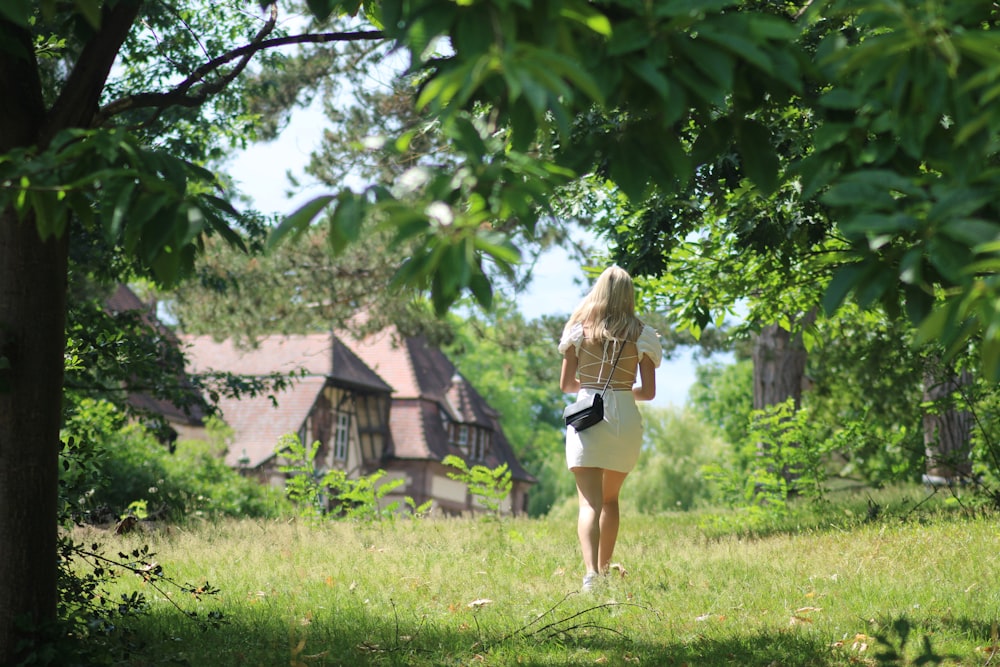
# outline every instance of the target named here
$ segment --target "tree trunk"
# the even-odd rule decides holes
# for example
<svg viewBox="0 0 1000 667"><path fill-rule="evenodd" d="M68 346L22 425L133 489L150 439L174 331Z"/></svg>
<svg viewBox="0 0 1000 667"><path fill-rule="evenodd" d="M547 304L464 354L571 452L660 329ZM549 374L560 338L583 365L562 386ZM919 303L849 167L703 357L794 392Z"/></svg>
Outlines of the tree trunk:
<svg viewBox="0 0 1000 667"><path fill-rule="evenodd" d="M56 545L59 436L65 340L65 302L67 267L66 237L41 241L33 217L20 222L10 210L0 213L0 358L5 360L0 369L0 555L0 665L12 662L17 641L25 638L18 621L26 622L31 630L42 629L56 617Z"/></svg>
<svg viewBox="0 0 1000 667"><path fill-rule="evenodd" d="M764 327L756 337L752 353L753 367L753 409L760 410L782 403L791 398L796 412L800 406L807 356L800 334L794 334L776 324ZM793 491L798 475L785 466L780 473L787 483L789 489ZM808 324L815 317L813 312L803 318L803 324ZM758 443L758 451L763 453L767 445L763 443Z"/></svg>
<svg viewBox="0 0 1000 667"><path fill-rule="evenodd" d="M794 335L777 325L770 325L763 328L755 340L752 354L753 366L753 409L758 410L781 403L792 397L797 409L800 404L807 354L799 335Z"/></svg>
<svg viewBox="0 0 1000 667"><path fill-rule="evenodd" d="M970 456L970 440L973 424L973 416L970 412L956 409L950 401L943 401L938 410L925 413L923 420L925 451L925 467L924 482L935 485L951 485L970 479L972 472ZM967 370L958 375L950 369L932 368L925 373L923 399L925 403L940 401L972 382L972 376Z"/></svg>

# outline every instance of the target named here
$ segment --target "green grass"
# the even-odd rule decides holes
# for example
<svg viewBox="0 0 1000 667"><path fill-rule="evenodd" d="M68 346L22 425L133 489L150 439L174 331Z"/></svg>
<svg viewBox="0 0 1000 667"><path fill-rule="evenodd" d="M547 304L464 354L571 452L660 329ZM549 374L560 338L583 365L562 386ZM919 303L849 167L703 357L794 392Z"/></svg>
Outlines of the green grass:
<svg viewBox="0 0 1000 667"><path fill-rule="evenodd" d="M149 544L167 575L184 582L209 582L222 592L196 601L189 594L171 593L171 599L186 610L223 613L224 622L216 628L196 625L138 577L124 576L115 584L117 592L144 591L151 613L126 621L117 645L129 648L128 665L240 665L761 665L1000 664L989 652L1000 643L1000 526L995 515L912 512L883 499L887 511L875 522L845 504L792 517L788 526L773 525L766 533L721 533L701 514L625 515L616 559L628 570L625 577L611 577L596 594L577 593L582 573L572 506L541 520L428 519L377 524L232 521L188 525L128 536L87 533L81 539L104 541L111 552Z"/></svg>

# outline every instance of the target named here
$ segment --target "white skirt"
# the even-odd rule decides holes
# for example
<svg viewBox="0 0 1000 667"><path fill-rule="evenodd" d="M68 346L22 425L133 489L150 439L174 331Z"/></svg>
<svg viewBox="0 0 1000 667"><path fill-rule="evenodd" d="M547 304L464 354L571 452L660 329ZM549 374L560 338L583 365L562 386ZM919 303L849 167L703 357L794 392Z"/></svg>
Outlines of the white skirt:
<svg viewBox="0 0 1000 667"><path fill-rule="evenodd" d="M579 433L573 426L567 426L566 443L567 466L571 469L577 467L594 467L629 473L637 463L642 443L643 427L640 413L630 389L605 392L604 398L605 420ZM600 390L585 387L580 390L577 399L600 392Z"/></svg>

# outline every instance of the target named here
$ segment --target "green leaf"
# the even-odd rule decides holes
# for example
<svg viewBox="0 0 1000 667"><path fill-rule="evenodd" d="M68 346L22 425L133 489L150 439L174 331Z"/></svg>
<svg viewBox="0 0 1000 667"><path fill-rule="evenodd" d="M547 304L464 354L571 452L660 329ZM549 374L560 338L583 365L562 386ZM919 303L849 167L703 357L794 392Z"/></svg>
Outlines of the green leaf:
<svg viewBox="0 0 1000 667"><path fill-rule="evenodd" d="M856 92L852 90L841 88L836 88L821 95L819 99L819 104L824 107L831 109L850 110L857 110L862 106L863 98Z"/></svg>
<svg viewBox="0 0 1000 667"><path fill-rule="evenodd" d="M934 303L934 297L922 288L914 285L904 285L903 290L907 315L912 323L918 323L924 320L932 310Z"/></svg>
<svg viewBox="0 0 1000 667"><path fill-rule="evenodd" d="M964 268L972 260L972 254L968 247L941 235L935 235L927 241L927 256L929 261L943 277L955 284L959 284L963 280Z"/></svg>
<svg viewBox="0 0 1000 667"><path fill-rule="evenodd" d="M848 137L853 128L852 124L846 123L832 123L828 122L823 124L816 129L813 136L813 149L817 152L821 152L842 144Z"/></svg>
<svg viewBox="0 0 1000 667"><path fill-rule="evenodd" d="M332 195L323 195L309 201L279 223L278 227L270 234L267 243L267 248L272 249L282 242L287 235L298 236L307 229L317 215L321 212L336 198Z"/></svg>
<svg viewBox="0 0 1000 667"><path fill-rule="evenodd" d="M856 285L864 272L863 267L857 264L838 267L828 285L822 300L824 311L827 315L831 315L840 307L847 295Z"/></svg>
<svg viewBox="0 0 1000 667"><path fill-rule="evenodd" d="M21 27L28 27L30 18L33 12L33 7L34 3L30 0L3 0L0 4L0 17Z"/></svg>
<svg viewBox="0 0 1000 667"><path fill-rule="evenodd" d="M568 7L561 8L560 14L569 19L580 23L596 33L605 36L612 36L612 27L608 18L591 6L581 3Z"/></svg>
<svg viewBox="0 0 1000 667"><path fill-rule="evenodd" d="M868 236L882 234L900 235L917 229L918 223L916 219L906 214L893 214L861 213L844 221L840 226L841 230L850 237Z"/></svg>
<svg viewBox="0 0 1000 667"><path fill-rule="evenodd" d="M716 12L738 4L735 0L661 0L653 4L654 15L662 17L700 17L709 12Z"/></svg>
<svg viewBox="0 0 1000 667"><path fill-rule="evenodd" d="M57 200L56 194L51 192L43 192L32 190L28 192L28 199L35 216L36 227L42 240L61 236L65 228L66 214L62 207Z"/></svg>
<svg viewBox="0 0 1000 667"><path fill-rule="evenodd" d="M742 165L747 176L765 196L774 192L778 186L778 178L779 162L771 143L770 131L762 124L752 120L743 122L737 126L738 132L738 140Z"/></svg>
<svg viewBox="0 0 1000 667"><path fill-rule="evenodd" d="M364 218L366 208L362 199L353 193L345 191L340 194L337 205L332 216L330 217L328 241L334 254L340 254L346 248L349 243L358 239Z"/></svg>
<svg viewBox="0 0 1000 667"><path fill-rule="evenodd" d="M106 232L109 239L119 239L127 216L128 215L133 193L137 184L133 181L128 181L122 187L115 202L111 218L107 225Z"/></svg>
<svg viewBox="0 0 1000 667"><path fill-rule="evenodd" d="M681 40L678 45L684 50L684 54L690 62L720 88L726 91L732 90L735 64L734 59L726 52L718 48L717 44L707 42L700 39Z"/></svg>
<svg viewBox="0 0 1000 667"><path fill-rule="evenodd" d="M487 149L486 145L477 129L471 120L467 116L456 117L449 125L449 134L455 141L457 147L466 155L474 157L476 161L481 163L486 155Z"/></svg>
<svg viewBox="0 0 1000 667"><path fill-rule="evenodd" d="M652 87L657 94L665 100L669 99L671 92L671 85L669 80L653 63L646 59L630 59L627 63L627 67L642 80Z"/></svg>
<svg viewBox="0 0 1000 667"><path fill-rule="evenodd" d="M723 27L723 20L713 24L706 24L699 29L699 35L705 39L713 42L719 47L723 48L764 72L770 75L774 75L774 65L769 55L752 41L747 39L743 36L747 30L745 18L729 15Z"/></svg>
<svg viewBox="0 0 1000 667"><path fill-rule="evenodd" d="M338 3L337 0L306 0L307 7L314 16L321 21L327 19L331 14Z"/></svg>
<svg viewBox="0 0 1000 667"><path fill-rule="evenodd" d="M609 56L617 56L643 50L652 42L652 35L647 25L635 19L630 19L614 25L612 34L607 47Z"/></svg>
<svg viewBox="0 0 1000 667"><path fill-rule="evenodd" d="M945 236L968 246L973 247L992 242L1000 239L1000 225L992 221L970 218L956 219L943 223L940 228L940 233Z"/></svg>

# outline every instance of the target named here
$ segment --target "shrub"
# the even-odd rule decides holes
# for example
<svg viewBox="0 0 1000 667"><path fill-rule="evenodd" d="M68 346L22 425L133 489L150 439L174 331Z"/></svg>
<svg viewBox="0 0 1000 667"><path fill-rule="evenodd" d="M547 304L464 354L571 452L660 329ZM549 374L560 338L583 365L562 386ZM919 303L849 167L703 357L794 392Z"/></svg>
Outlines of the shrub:
<svg viewBox="0 0 1000 667"><path fill-rule="evenodd" d="M221 425L216 422L208 426L209 441L187 440L178 441L173 454L140 424L129 424L113 404L86 398L80 402L64 429L65 446L62 469L64 491L79 520L105 521L117 519L136 503L144 501L148 517L176 519L189 516L273 516L281 513L283 500L277 492L242 476L227 466L221 457Z"/></svg>

